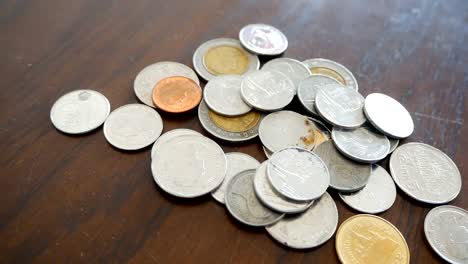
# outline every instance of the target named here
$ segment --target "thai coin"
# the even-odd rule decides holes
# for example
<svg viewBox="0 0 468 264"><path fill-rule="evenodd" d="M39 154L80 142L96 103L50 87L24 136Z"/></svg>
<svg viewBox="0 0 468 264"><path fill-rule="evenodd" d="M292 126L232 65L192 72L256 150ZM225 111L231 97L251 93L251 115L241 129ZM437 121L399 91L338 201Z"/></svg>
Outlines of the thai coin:
<svg viewBox="0 0 468 264"><path fill-rule="evenodd" d="M426 216L424 223L424 230L426 238L433 250L443 259L451 263L468 263L468 252L467 248L468 234L468 211L464 209L448 205L444 205L432 209Z"/></svg>
<svg viewBox="0 0 468 264"><path fill-rule="evenodd" d="M243 171L234 176L228 183L226 191L225 200L226 206L231 215L242 223L253 226L265 226L276 222L281 219L284 215L273 211L266 207L260 202L255 194L253 183L255 173L255 169Z"/></svg>
<svg viewBox="0 0 468 264"><path fill-rule="evenodd" d="M399 144L399 140L398 139L388 138L390 143L390 149L388 155L389 155L397 148Z"/></svg>
<svg viewBox="0 0 468 264"><path fill-rule="evenodd" d="M336 80L332 78L325 75L312 75L302 80L299 84L297 93L299 100L305 109L309 112L314 115L319 115L315 107L315 98L319 89L327 89L328 85L335 85L340 84Z"/></svg>
<svg viewBox="0 0 468 264"><path fill-rule="evenodd" d="M301 62L297 60L289 58L278 58L269 61L262 66L262 70L272 70L280 72L284 74L290 78L294 84L294 93L296 94L300 82L311 75L310 70Z"/></svg>
<svg viewBox="0 0 468 264"><path fill-rule="evenodd" d="M309 59L302 62L310 69L312 74L322 74L330 77L335 79L343 85L354 90L358 91L358 84L353 74L344 66L334 61L326 59L317 58L313 59Z"/></svg>
<svg viewBox="0 0 468 264"><path fill-rule="evenodd" d="M391 156L389 164L391 174L397 186L404 192L411 197L419 201L432 204L437 204L448 203L458 196L462 186L462 181L460 173L455 163L443 152L431 146L421 143L408 143L398 147Z"/></svg>
<svg viewBox="0 0 468 264"><path fill-rule="evenodd" d="M262 148L266 157L269 159L271 156L272 154L273 156L273 152L264 146L262 146Z"/></svg>
<svg viewBox="0 0 468 264"><path fill-rule="evenodd" d="M278 55L282 53L287 49L288 45L288 41L285 35L278 29L270 25L262 24L250 24L245 26L240 30L239 37L240 41L245 48L257 54L264 55Z"/></svg>
<svg viewBox="0 0 468 264"><path fill-rule="evenodd" d="M161 117L154 109L142 104L127 104L116 109L110 114L104 124L103 132L106 139L110 144L117 148L125 150L138 150L150 145L160 136L163 128L163 123Z"/></svg>
<svg viewBox="0 0 468 264"><path fill-rule="evenodd" d="M60 97L53 105L50 112L50 118L54 126L60 131L70 134L79 134L88 132L95 129L104 123L110 112L110 104L107 98L99 92L91 90L75 90Z"/></svg>
<svg viewBox="0 0 468 264"><path fill-rule="evenodd" d="M289 147L276 152L270 157L267 168L267 172L269 180L274 189L283 195L291 199L298 201L309 201L318 198L325 192L329 185L330 179L327 167L323 161L315 154L307 150L296 147Z"/></svg>
<svg viewBox="0 0 468 264"><path fill-rule="evenodd" d="M157 108L170 113L182 113L193 109L199 104L202 98L202 90L199 85L189 78L178 76L173 76L160 80L155 86L152 95L153 102Z"/></svg>
<svg viewBox="0 0 468 264"><path fill-rule="evenodd" d="M280 243L291 248L301 249L317 247L330 239L335 232L338 222L338 211L335 203L330 195L326 191L321 198L316 200L313 205L302 214L287 216L273 225L266 227L266 231L276 240Z"/></svg>
<svg viewBox="0 0 468 264"><path fill-rule="evenodd" d="M225 154L219 145L209 138L197 135L182 135L168 140L158 148L152 160L151 166L153 177L158 186L169 194L179 197L186 198L191 198L200 196L211 192L221 184L225 176L227 167Z"/></svg>
<svg viewBox="0 0 468 264"><path fill-rule="evenodd" d="M138 99L145 104L154 108L156 107L153 102L152 96L153 88L159 81L168 77L177 76L181 76L186 77L192 79L195 83L199 85L199 80L195 72L189 67L183 64L175 62L168 61L164 61L149 65L140 71L136 77L134 81L134 91Z"/></svg>
<svg viewBox="0 0 468 264"><path fill-rule="evenodd" d="M307 117L309 120L313 122L316 127L315 134L315 147L326 141L330 140L331 134L331 132L325 124L320 121L316 119L311 117Z"/></svg>
<svg viewBox="0 0 468 264"><path fill-rule="evenodd" d="M387 210L394 204L396 197L396 187L391 177L386 170L378 165L374 164L372 167L372 171L367 184L363 189L354 193L339 193L340 198L350 207L360 212L364 213L377 214Z"/></svg>
<svg viewBox="0 0 468 264"><path fill-rule="evenodd" d="M205 86L203 94L205 102L211 110L219 114L227 116L237 116L245 114L253 109L242 100L240 92L242 77L238 75L223 75L212 78Z"/></svg>
<svg viewBox="0 0 468 264"><path fill-rule="evenodd" d="M158 148L169 140L175 137L183 135L197 135L202 136L199 132L189 129L180 128L178 129L174 129L167 132L161 135L156 141L153 145L151 152L151 158L153 158Z"/></svg>

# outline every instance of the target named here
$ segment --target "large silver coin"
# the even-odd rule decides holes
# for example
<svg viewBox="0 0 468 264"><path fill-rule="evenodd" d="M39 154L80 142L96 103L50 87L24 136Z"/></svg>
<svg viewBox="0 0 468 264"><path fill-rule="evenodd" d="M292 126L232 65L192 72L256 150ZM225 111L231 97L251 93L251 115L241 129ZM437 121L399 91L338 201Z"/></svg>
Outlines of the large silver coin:
<svg viewBox="0 0 468 264"><path fill-rule="evenodd" d="M386 170L378 165L374 164L372 167L372 171L367 184L363 189L353 193L339 193L340 198L350 207L362 213L377 214L386 211L394 204L396 197L396 187L391 177Z"/></svg>
<svg viewBox="0 0 468 264"><path fill-rule="evenodd" d="M468 263L468 211L458 207L447 205L434 208L426 215L424 223L424 230L426 238L432 248L440 257L449 262L455 264Z"/></svg>
<svg viewBox="0 0 468 264"><path fill-rule="evenodd" d="M294 91L294 83L285 75L277 71L263 70L252 72L245 75L241 85L241 95L243 100L249 105L261 111L276 111L281 109L288 105L292 100L295 94Z"/></svg>
<svg viewBox="0 0 468 264"><path fill-rule="evenodd" d="M330 176L326 165L316 154L304 149L296 147L289 147L276 152L270 157L267 168L267 172L270 182L275 190L289 198L298 201L309 201L317 198L324 194L330 183Z"/></svg>
<svg viewBox="0 0 468 264"><path fill-rule="evenodd" d="M153 158L159 147L166 142L171 139L178 136L185 135L197 135L202 136L199 132L189 129L180 128L178 129L174 129L167 132L161 135L156 141L153 145L151 152L151 158Z"/></svg>
<svg viewBox="0 0 468 264"><path fill-rule="evenodd" d="M326 75L335 79L343 85L354 90L358 91L358 84L353 74L343 65L331 60L319 58L309 59L302 62L310 69L312 74L321 74Z"/></svg>
<svg viewBox="0 0 468 264"><path fill-rule="evenodd" d="M242 77L238 75L220 75L212 79L205 85L203 93L205 102L211 110L219 114L227 116L236 116L246 114L253 109L243 101L241 97L240 91L241 87Z"/></svg>
<svg viewBox="0 0 468 264"><path fill-rule="evenodd" d="M340 84L336 80L330 77L323 75L319 75L315 74L317 75L312 75L302 80L299 84L297 93L299 100L305 109L312 114L319 115L315 107L315 98L319 89L327 89L327 85L335 85Z"/></svg>
<svg viewBox="0 0 468 264"><path fill-rule="evenodd" d="M88 132L95 129L104 123L110 112L110 104L107 98L99 92L91 90L75 90L60 97L53 105L50 112L50 118L54 126L59 130L65 133L72 134L79 134Z"/></svg>
<svg viewBox="0 0 468 264"><path fill-rule="evenodd" d="M389 166L391 174L397 186L404 192L411 197L422 202L433 204L441 204L450 202L459 194L462 184L461 175L455 163L443 152L431 146L421 143L408 143L398 147L391 155Z"/></svg>
<svg viewBox="0 0 468 264"><path fill-rule="evenodd" d="M222 183L218 188L211 192L212 197L219 202L225 204L225 194L227 186L230 180L236 175L240 172L250 169L256 169L260 166L260 162L251 156L250 155L238 152L233 152L229 153L226 153L227 165L227 170L226 175Z"/></svg>
<svg viewBox="0 0 468 264"><path fill-rule="evenodd" d="M262 24L250 24L245 26L241 29L239 34L239 38L243 46L247 49L257 54L264 55L278 55L282 53L287 49L288 45L288 41L285 35L278 29L270 25Z"/></svg>
<svg viewBox="0 0 468 264"><path fill-rule="evenodd" d="M142 104L127 104L116 109L110 114L104 124L103 132L106 139L110 144L117 148L125 150L135 150L143 148L155 142L162 132L163 124L161 117L154 109Z"/></svg>
<svg viewBox="0 0 468 264"><path fill-rule="evenodd" d="M289 58L278 58L269 61L262 66L262 70L274 70L282 73L289 77L293 81L294 85L294 92L296 93L297 90L301 81L310 76L311 74L310 70L301 62L297 60Z"/></svg>
<svg viewBox="0 0 468 264"><path fill-rule="evenodd" d="M330 195L326 191L321 198L315 201L313 205L308 210L302 214L292 216L288 216L282 219L273 225L266 227L266 231L276 240L280 243L291 248L302 249L316 247L326 242L332 237L336 230L338 222L338 211L335 203Z"/></svg>
<svg viewBox="0 0 468 264"><path fill-rule="evenodd" d="M266 226L274 223L281 219L284 215L273 211L263 205L258 199L255 193L253 183L255 173L255 169L243 171L234 176L229 182L226 191L225 200L226 206L231 215L241 222L248 225L255 226Z"/></svg>
<svg viewBox="0 0 468 264"><path fill-rule="evenodd" d="M352 192L360 190L367 184L371 171L371 166L368 164L357 163L346 158L337 151L332 141L326 141L319 145L314 151L323 161L327 166L330 176L330 187L342 192Z"/></svg>
<svg viewBox="0 0 468 264"><path fill-rule="evenodd" d="M151 167L154 180L163 190L172 195L184 198L191 198L200 196L211 192L221 184L226 174L227 164L225 154L219 145L209 138L197 135L184 135L170 139L161 145L157 150L152 160Z"/></svg>
<svg viewBox="0 0 468 264"><path fill-rule="evenodd" d="M189 78L199 84L199 80L195 72L189 67L183 64L175 62L167 61L155 63L146 67L139 72L134 81L134 91L138 99L145 104L154 108L156 108L153 102L152 97L152 92L155 85L161 80L168 77L175 76L181 76Z"/></svg>
<svg viewBox="0 0 468 264"><path fill-rule="evenodd" d="M404 106L394 99L386 95L378 93L372 93L366 97L364 105L364 112L367 118L374 127L384 134L393 138L397 138L397 139L409 137L413 133L414 127L413 119Z"/></svg>

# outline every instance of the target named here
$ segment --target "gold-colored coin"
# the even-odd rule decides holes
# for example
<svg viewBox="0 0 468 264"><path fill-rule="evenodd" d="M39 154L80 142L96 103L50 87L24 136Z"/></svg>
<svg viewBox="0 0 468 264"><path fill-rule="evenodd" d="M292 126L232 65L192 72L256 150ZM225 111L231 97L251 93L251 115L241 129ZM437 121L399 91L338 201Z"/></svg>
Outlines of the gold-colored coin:
<svg viewBox="0 0 468 264"><path fill-rule="evenodd" d="M339 259L343 263L410 263L410 254L408 246L405 239L398 229L385 219L373 215L361 214L349 218L341 224L337 232L336 239L336 248Z"/></svg>
<svg viewBox="0 0 468 264"><path fill-rule="evenodd" d="M322 74L330 77L336 80L341 83L341 84L346 85L346 82L344 78L337 72L329 68L321 67L311 67L310 70L312 74Z"/></svg>
<svg viewBox="0 0 468 264"><path fill-rule="evenodd" d="M249 59L248 55L246 51L239 47L232 46L228 45L220 45L210 49L204 54L203 61L205 67L210 73L214 75L229 74L235 74L239 75L244 73L248 70L249 64Z"/></svg>
<svg viewBox="0 0 468 264"><path fill-rule="evenodd" d="M323 132L319 129L316 129L315 132L315 147L316 147L322 143L329 140L329 139L328 135Z"/></svg>
<svg viewBox="0 0 468 264"><path fill-rule="evenodd" d="M240 116L230 117L225 116L217 114L209 109L209 116L213 123L220 128L226 131L230 132L234 132L238 133L247 131L251 129L257 125L260 120L260 113L255 111L251 111L246 114Z"/></svg>

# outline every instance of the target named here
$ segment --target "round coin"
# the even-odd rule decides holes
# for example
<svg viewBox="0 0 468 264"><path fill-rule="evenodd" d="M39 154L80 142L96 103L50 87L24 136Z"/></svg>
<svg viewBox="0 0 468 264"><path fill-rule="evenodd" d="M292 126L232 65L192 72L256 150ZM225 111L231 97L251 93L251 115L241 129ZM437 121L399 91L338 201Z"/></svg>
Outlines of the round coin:
<svg viewBox="0 0 468 264"><path fill-rule="evenodd" d="M151 158L153 158L159 147L166 142L171 139L178 136L185 135L197 135L202 136L199 132L189 129L180 128L178 129L174 129L167 132L161 135L156 141L153 145L151 152Z"/></svg>
<svg viewBox="0 0 468 264"><path fill-rule="evenodd" d="M358 89L358 84L353 74L343 65L331 60L319 58L309 59L302 62L310 69L312 74L320 74L328 76L336 80L347 87L357 91Z"/></svg>
<svg viewBox="0 0 468 264"><path fill-rule="evenodd" d="M153 101L155 105L166 112L175 113L180 113L188 111L194 108L199 104L202 97L202 90L199 85L192 80L188 78L180 76L173 76L175 77L170 77L160 80L155 86L153 90Z"/></svg>
<svg viewBox="0 0 468 264"><path fill-rule="evenodd" d="M245 26L241 29L239 34L239 38L243 46L247 49L257 54L264 55L278 55L282 53L287 49L288 45L288 41L285 35L278 29L270 25L262 24L250 24Z"/></svg>
<svg viewBox="0 0 468 264"><path fill-rule="evenodd" d="M311 75L310 70L301 62L297 60L289 58L278 58L269 61L263 65L262 70L272 70L280 72L284 74L290 78L294 84L294 92L295 94L299 86L300 82Z"/></svg>
<svg viewBox="0 0 468 264"><path fill-rule="evenodd" d="M315 107L315 98L319 89L327 89L329 85L335 85L340 84L336 80L332 78L325 75L312 75L302 80L299 84L297 93L299 100L305 109L310 113L314 115L319 115Z"/></svg>
<svg viewBox="0 0 468 264"><path fill-rule="evenodd" d="M203 93L204 100L205 102L211 110L219 114L227 116L237 116L245 114L253 109L242 100L240 92L242 77L238 75L220 75L222 76L217 76L212 79L205 85Z"/></svg>

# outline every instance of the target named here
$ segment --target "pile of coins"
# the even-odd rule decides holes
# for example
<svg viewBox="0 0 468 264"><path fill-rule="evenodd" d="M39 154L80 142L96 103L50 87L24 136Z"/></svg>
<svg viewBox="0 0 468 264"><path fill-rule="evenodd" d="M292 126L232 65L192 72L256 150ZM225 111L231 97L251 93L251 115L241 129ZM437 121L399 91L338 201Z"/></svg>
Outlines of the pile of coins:
<svg viewBox="0 0 468 264"><path fill-rule="evenodd" d="M109 101L100 93L90 90L73 91L59 98L51 109L51 121L58 130L72 134L86 133L104 124L104 136L112 146L125 150L138 150L153 144L151 152L151 169L154 180L162 190L177 197L191 198L209 194L218 202L226 205L227 211L237 220L247 225L264 227L273 239L289 247L300 249L317 247L330 239L336 233L336 251L341 262L379 263L383 260L409 264L410 254L405 238L396 227L386 220L374 215L388 210L396 199L396 185L409 196L421 202L437 205L450 202L459 194L462 184L459 169L448 156L434 147L421 143L407 143L398 147L399 141L413 134L414 126L410 113L396 100L384 94L374 93L364 97L359 93L357 80L347 68L336 62L320 58L301 61L289 58L271 59L260 68L259 56L281 55L288 47L288 39L278 28L263 24L250 24L240 30L239 39L220 38L207 41L198 47L193 56L194 71L188 66L175 62L160 62L147 66L134 79L134 92L142 104L130 104L119 107L110 113ZM424 229L429 244L441 257L450 262L459 263L467 261L468 211L453 206L443 205L434 208L427 214ZM218 139L233 142L246 141L259 136L267 160L261 163L249 155L237 152L225 153L215 141L193 130L182 128L169 131L161 135L163 128L162 119L155 109L173 113L186 112L198 106L199 121L207 132ZM328 192L337 192L342 201L354 210L362 213L345 220L338 229L338 211L334 200ZM308 115L282 109L289 105L296 95ZM376 163L390 155L390 173ZM203 90L196 73L207 81Z"/></svg>

